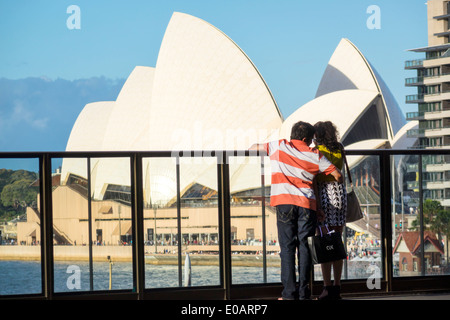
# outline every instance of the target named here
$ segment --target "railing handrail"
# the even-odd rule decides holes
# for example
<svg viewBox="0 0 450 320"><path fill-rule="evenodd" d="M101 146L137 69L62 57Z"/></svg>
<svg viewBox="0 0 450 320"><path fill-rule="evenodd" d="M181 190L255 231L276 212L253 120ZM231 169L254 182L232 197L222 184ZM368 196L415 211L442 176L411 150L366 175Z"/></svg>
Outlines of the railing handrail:
<svg viewBox="0 0 450 320"><path fill-rule="evenodd" d="M134 150L126 151L35 151L31 152L25 151L0 151L0 158L38 158L47 155L51 158L81 158L112 157L129 157L137 155L141 157L195 157L202 156L206 157L229 156L267 156L267 154L263 151L242 150L204 150L194 151L190 150L170 151L163 151L159 150L153 151L132 151ZM346 149L346 154L359 155L392 154L409 154L411 153L410 149ZM431 153L427 151L413 151L416 153Z"/></svg>

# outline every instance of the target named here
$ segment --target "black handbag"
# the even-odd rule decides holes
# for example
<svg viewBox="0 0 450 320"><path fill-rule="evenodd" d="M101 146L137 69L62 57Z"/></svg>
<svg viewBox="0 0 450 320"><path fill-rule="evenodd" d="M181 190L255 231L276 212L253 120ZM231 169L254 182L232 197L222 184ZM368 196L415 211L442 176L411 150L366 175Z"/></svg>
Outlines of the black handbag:
<svg viewBox="0 0 450 320"><path fill-rule="evenodd" d="M310 251L313 264L317 264L329 262L339 260L346 259L347 257L346 251L342 240L341 233L334 230L329 230L327 226L326 227L328 232L324 234L319 226L320 235L308 237L308 244Z"/></svg>
<svg viewBox="0 0 450 320"><path fill-rule="evenodd" d="M353 222L359 220L364 217L360 206L359 201L354 190L350 171L347 161L345 153L343 148L342 147L342 152L344 159L345 165L347 170L348 178L350 182L352 189L351 191L347 193L347 203L346 222L348 223Z"/></svg>

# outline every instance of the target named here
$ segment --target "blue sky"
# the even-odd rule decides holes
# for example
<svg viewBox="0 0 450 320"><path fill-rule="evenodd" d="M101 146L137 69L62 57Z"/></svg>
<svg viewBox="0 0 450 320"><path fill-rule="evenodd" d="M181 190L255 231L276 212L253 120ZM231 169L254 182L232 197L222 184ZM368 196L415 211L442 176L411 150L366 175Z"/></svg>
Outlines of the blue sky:
<svg viewBox="0 0 450 320"><path fill-rule="evenodd" d="M108 0L85 1L81 0L21 0L9 1L1 0L0 5L0 79L19 80L34 77L44 79L51 83L59 79L75 82L81 79L99 78L120 89L121 83L130 73L136 65L155 66L160 45L172 13L176 11L187 13L203 19L220 29L238 44L254 63L269 86L285 118L298 108L313 98L328 61L341 38L347 38L357 46L384 79L404 112L416 111L417 105L405 105L405 95L414 93L413 89L404 87L404 78L416 76L413 71L404 70L404 60L422 58L421 54L406 51L410 49L427 45L427 20L425 0L331 0L313 1L291 0L170 0L166 1ZM60 89L57 100L46 100L45 113L31 102L19 104L17 95L12 99L15 111L7 110L9 104L3 104L0 109L0 126L4 115L16 116L22 110L26 115L20 120L31 125L26 134L5 144L0 143L0 150L7 151L63 151L73 123L84 106L84 100L77 105L73 104L69 112L63 110L65 91ZM69 29L65 23L71 14L66 11L71 4L80 7L80 29ZM371 4L380 7L380 29L369 29L366 24L371 14L366 11ZM85 99L115 99L119 91L112 90L102 96L88 95ZM40 135L45 138L30 145L24 140ZM0 136L5 134L0 127ZM0 90L0 104L3 97ZM67 99L74 100L67 93ZM91 82L83 82L86 87Z"/></svg>

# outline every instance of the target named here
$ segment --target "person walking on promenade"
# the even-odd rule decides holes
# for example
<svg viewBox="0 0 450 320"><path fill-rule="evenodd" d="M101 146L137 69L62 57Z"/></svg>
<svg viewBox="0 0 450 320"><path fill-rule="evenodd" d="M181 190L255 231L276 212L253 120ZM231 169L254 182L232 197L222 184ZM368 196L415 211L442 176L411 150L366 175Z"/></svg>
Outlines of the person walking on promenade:
<svg viewBox="0 0 450 320"><path fill-rule="evenodd" d="M270 156L272 173L270 205L276 207L278 236L280 248L281 268L281 280L283 287L281 299L285 300L302 299L310 299L311 295L309 284L312 263L307 238L314 235L317 225L316 201L313 183L314 177L320 173L333 176L338 181L342 180L341 172L316 149L310 147L314 133L314 128L311 124L300 121L293 125L291 132L290 141L284 139L263 144L255 144L249 150L265 151ZM297 280L295 266L296 251L298 256L299 286L296 288Z"/></svg>
<svg viewBox="0 0 450 320"><path fill-rule="evenodd" d="M344 183L329 175L318 174L317 178L318 206L318 210L322 210L325 216L324 222L330 230L334 230L341 233L346 222L347 200L347 192ZM341 171L344 163L344 147L338 140L338 133L334 124L328 120L324 122L319 122L314 125L315 131L315 141L317 149L335 166ZM324 286L322 293L318 297L319 300L325 300L340 299L340 283L342 271L343 260L338 260L321 264ZM331 268L333 268L333 284L331 281Z"/></svg>

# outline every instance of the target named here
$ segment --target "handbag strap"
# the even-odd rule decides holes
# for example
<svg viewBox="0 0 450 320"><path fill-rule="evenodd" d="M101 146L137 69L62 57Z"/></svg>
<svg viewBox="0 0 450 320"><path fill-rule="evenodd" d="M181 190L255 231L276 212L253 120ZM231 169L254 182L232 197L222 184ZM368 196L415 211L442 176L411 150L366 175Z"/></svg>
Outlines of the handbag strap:
<svg viewBox="0 0 450 320"><path fill-rule="evenodd" d="M333 233L334 231L335 230L330 231L327 224L326 223L322 224L325 226L327 230L327 234ZM321 237L323 237L322 229L319 224L318 228L320 232Z"/></svg>
<svg viewBox="0 0 450 320"><path fill-rule="evenodd" d="M353 185L350 171L344 147L341 143L341 152L343 156L347 172L348 177L351 185L353 188Z"/></svg>

